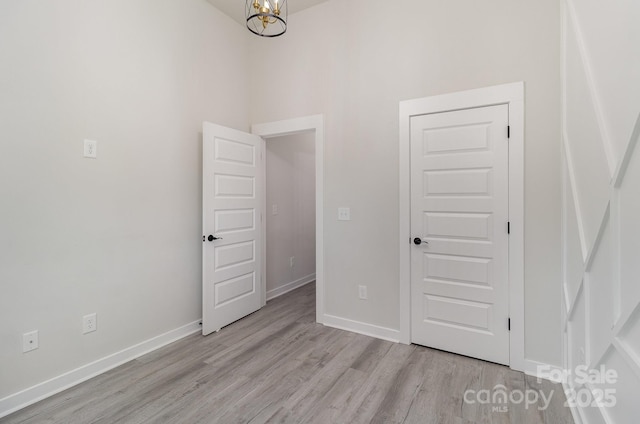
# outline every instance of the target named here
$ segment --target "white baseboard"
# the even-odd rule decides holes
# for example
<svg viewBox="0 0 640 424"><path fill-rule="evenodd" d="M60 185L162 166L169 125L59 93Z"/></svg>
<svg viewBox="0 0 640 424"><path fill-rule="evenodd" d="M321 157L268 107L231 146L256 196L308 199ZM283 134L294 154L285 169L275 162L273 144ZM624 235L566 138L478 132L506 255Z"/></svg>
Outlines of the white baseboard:
<svg viewBox="0 0 640 424"><path fill-rule="evenodd" d="M357 321L325 314L324 316L323 323L326 326L349 331L389 341L398 343L400 338L400 331Z"/></svg>
<svg viewBox="0 0 640 424"><path fill-rule="evenodd" d="M266 295L266 301L273 299L314 281L316 280L316 274L314 273L289 283L287 283L274 289L268 291Z"/></svg>
<svg viewBox="0 0 640 424"><path fill-rule="evenodd" d="M524 363L525 367L523 371L527 375L554 382L555 383L562 383L563 381L561 377L563 374L563 368L559 366L553 365L548 364L533 360L525 359Z"/></svg>
<svg viewBox="0 0 640 424"><path fill-rule="evenodd" d="M194 333L201 331L200 320L198 320L145 341L95 361L21 391L0 399L0 418L8 415L25 407L65 390L125 363Z"/></svg>

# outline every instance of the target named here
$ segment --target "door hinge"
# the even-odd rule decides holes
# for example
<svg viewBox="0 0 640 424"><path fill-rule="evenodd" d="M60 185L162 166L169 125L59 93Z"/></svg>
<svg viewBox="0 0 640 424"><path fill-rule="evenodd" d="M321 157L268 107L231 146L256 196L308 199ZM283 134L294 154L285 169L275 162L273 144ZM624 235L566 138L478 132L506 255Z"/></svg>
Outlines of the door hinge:
<svg viewBox="0 0 640 424"><path fill-rule="evenodd" d="M507 126L507 137L510 138L510 126Z"/></svg>
<svg viewBox="0 0 640 424"><path fill-rule="evenodd" d="M510 222L507 222L507 231L509 235L510 233Z"/></svg>
<svg viewBox="0 0 640 424"><path fill-rule="evenodd" d="M510 323L510 318L508 318L508 331L510 331L510 326L511 328Z"/></svg>

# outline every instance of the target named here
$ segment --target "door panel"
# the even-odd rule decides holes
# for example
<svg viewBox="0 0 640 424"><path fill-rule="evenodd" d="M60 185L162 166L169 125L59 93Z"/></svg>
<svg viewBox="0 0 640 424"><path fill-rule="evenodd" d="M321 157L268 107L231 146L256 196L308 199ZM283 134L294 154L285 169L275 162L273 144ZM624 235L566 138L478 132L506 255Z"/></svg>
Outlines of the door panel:
<svg viewBox="0 0 640 424"><path fill-rule="evenodd" d="M260 212L262 196L260 179L262 175L262 139L256 136L209 123L204 123L203 162L203 233L205 237L203 244L203 334L209 334L259 309L262 305L261 254L261 223ZM218 238L209 242L208 235L212 235Z"/></svg>
<svg viewBox="0 0 640 424"><path fill-rule="evenodd" d="M427 237L470 239L488 241L492 227L492 218L491 214L481 213L453 213L429 212L424 214L424 225Z"/></svg>
<svg viewBox="0 0 640 424"><path fill-rule="evenodd" d="M411 233L427 243L413 245L411 254L412 342L503 364L509 364L508 303L508 140L507 136L508 108L505 104L488 107L411 117Z"/></svg>
<svg viewBox="0 0 640 424"><path fill-rule="evenodd" d="M469 196L486 196L490 195L491 179L491 169L465 169L467 170L437 171L427 171L424 173L425 181L425 196L435 196L439 195L444 196L464 195Z"/></svg>

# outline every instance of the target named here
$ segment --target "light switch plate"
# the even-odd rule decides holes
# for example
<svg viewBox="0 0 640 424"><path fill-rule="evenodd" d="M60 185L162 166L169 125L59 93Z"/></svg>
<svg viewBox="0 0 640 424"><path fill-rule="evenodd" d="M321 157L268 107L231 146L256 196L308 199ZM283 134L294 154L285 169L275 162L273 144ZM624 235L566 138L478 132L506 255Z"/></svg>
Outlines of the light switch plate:
<svg viewBox="0 0 640 424"><path fill-rule="evenodd" d="M346 207L342 207L338 208L338 220L343 221L349 221L350 219L350 208Z"/></svg>
<svg viewBox="0 0 640 424"><path fill-rule="evenodd" d="M93 140L89 140L85 139L84 142L84 157L87 158L97 158L97 141Z"/></svg>

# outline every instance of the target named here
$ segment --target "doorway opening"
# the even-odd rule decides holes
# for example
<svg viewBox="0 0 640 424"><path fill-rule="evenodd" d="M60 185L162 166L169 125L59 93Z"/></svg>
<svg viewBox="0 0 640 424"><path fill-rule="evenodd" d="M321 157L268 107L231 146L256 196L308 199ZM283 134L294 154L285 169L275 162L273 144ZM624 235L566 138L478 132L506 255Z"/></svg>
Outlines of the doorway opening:
<svg viewBox="0 0 640 424"><path fill-rule="evenodd" d="M267 293L266 282L266 169L264 165L267 139L308 133L312 134L315 168L315 261L316 321L324 324L323 245L323 116L316 115L307 117L256 125L252 127L252 134L207 122L203 123L203 316L202 324L203 335L207 335L235 321L256 311L266 304ZM273 287L272 296L293 289L296 284L302 285L305 279L311 278L313 274L307 274L292 281L285 281L282 287ZM288 264L291 269L295 267L296 258L289 253ZM306 257L313 256L314 246L307 247ZM314 225L312 221L308 230L313 232ZM313 260L309 258L308 263L312 265Z"/></svg>
<svg viewBox="0 0 640 424"><path fill-rule="evenodd" d="M316 247L315 220L315 133L307 131L267 139L265 151L266 185L265 195L266 201L266 214L263 222L266 228L266 244L265 257L266 263L265 284L267 301L314 281L316 277L315 251Z"/></svg>
<svg viewBox="0 0 640 424"><path fill-rule="evenodd" d="M307 135L313 139L314 150L315 190L315 264L316 298L316 321L324 324L324 254L323 231L324 218L323 207L324 201L323 197L324 189L324 119L322 114L304 117L253 125L251 129L252 133L259 136L264 140L263 151L266 151L266 145L273 139L292 135L299 136ZM266 225L263 225L262 250L263 254L262 267L262 275L267 275L266 262L267 242ZM273 204L267 205L266 196L263 196L262 215L267 216L273 212ZM263 183L263 192L266 192L266 169L264 169ZM266 304L267 294L267 289L262 291L263 295L263 304ZM295 269L296 261L295 256L293 261ZM288 262L290 256L285 258ZM277 291L272 293L276 295Z"/></svg>

